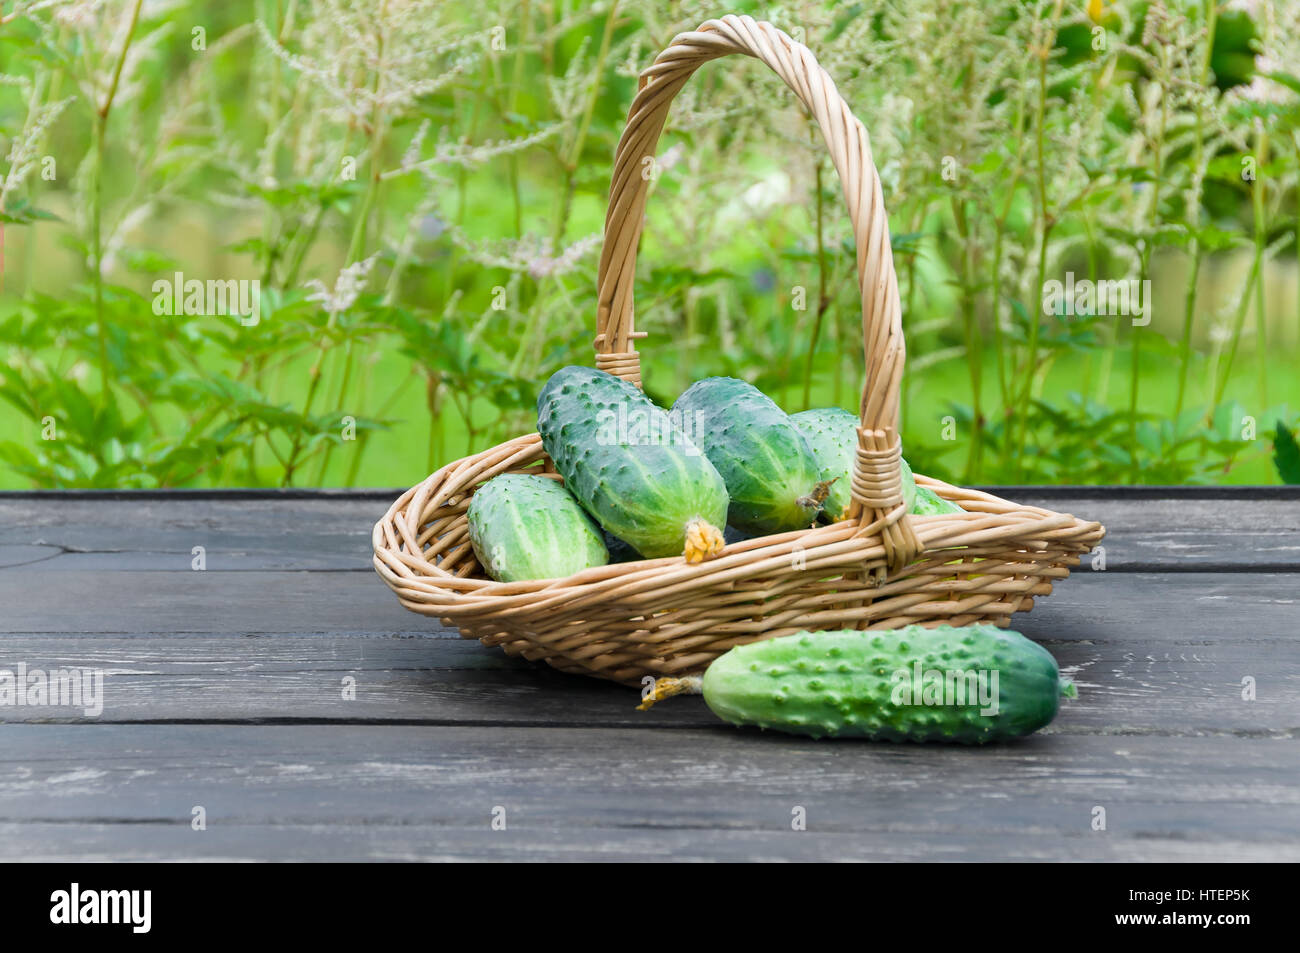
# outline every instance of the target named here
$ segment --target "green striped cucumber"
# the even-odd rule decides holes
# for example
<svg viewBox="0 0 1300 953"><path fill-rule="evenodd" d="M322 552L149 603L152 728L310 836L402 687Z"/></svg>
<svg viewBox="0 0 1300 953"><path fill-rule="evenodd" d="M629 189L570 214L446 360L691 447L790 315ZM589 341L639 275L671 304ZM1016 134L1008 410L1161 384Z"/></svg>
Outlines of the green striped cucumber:
<svg viewBox="0 0 1300 953"><path fill-rule="evenodd" d="M1056 714L1060 695L1075 696L1074 684L1061 678L1056 662L1045 649L1016 632L981 624L958 628L909 626L898 630L805 632L733 648L710 665L700 685L708 707L723 720L801 735L977 744L1029 734L1049 724Z"/></svg>
<svg viewBox="0 0 1300 953"><path fill-rule="evenodd" d="M648 559L682 554L691 562L698 562L721 551L728 503L725 482L703 452L676 426L671 417L631 383L602 371L570 365L553 374L538 396L538 430L545 448L570 491L603 528Z"/></svg>
<svg viewBox="0 0 1300 953"><path fill-rule="evenodd" d="M917 486L915 502L910 511L917 515L939 515L965 512L960 506L939 496L933 490L923 486Z"/></svg>
<svg viewBox="0 0 1300 953"><path fill-rule="evenodd" d="M728 522L738 529L758 536L807 528L816 519L826 488L820 487L816 460L802 432L776 404L749 383L733 378L713 377L700 380L685 391L673 405L673 415L691 435L723 477L730 499Z"/></svg>
<svg viewBox="0 0 1300 953"><path fill-rule="evenodd" d="M570 493L555 480L537 475L503 474L490 480L473 493L467 513L470 541L480 564L493 579L509 582L522 580L566 577L587 568L606 564L608 560L606 546L598 528Z"/></svg>
<svg viewBox="0 0 1300 953"><path fill-rule="evenodd" d="M810 409L790 416L803 433L814 453L819 469L819 480L830 481L822 516L831 523L847 517L850 500L851 473L858 443L859 416L838 407ZM901 463L904 501L911 512L917 491L913 473L905 459Z"/></svg>

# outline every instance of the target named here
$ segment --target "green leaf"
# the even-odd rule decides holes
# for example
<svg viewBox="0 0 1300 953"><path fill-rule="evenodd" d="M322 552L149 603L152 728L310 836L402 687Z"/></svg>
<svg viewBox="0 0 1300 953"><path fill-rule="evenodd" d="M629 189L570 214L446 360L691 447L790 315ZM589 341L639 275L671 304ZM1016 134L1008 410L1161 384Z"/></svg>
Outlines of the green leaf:
<svg viewBox="0 0 1300 953"><path fill-rule="evenodd" d="M138 248L127 250L123 256L127 267L130 271L140 273L148 273L171 272L181 270L181 265L178 260L165 252L152 249Z"/></svg>
<svg viewBox="0 0 1300 953"><path fill-rule="evenodd" d="M1279 71L1258 74L1264 77L1280 84L1299 94L1300 94L1300 78L1292 74Z"/></svg>
<svg viewBox="0 0 1300 953"><path fill-rule="evenodd" d="M910 232L895 235L891 234L890 239L892 251L898 254L908 255L918 253L921 249L921 245L926 236L924 232Z"/></svg>
<svg viewBox="0 0 1300 953"><path fill-rule="evenodd" d="M1286 427L1282 421L1278 420L1276 426L1276 433L1274 443L1274 462L1283 483L1290 485L1300 485L1300 447L1297 443L1295 435Z"/></svg>
<svg viewBox="0 0 1300 953"><path fill-rule="evenodd" d="M6 208L0 211L0 222L21 225L29 224L35 221L61 221L58 216L50 212L37 208L25 199L19 198L10 200Z"/></svg>
<svg viewBox="0 0 1300 953"><path fill-rule="evenodd" d="M1221 403L1215 410L1213 421L1214 429L1220 438L1226 441L1240 440L1241 423L1245 412L1241 404L1234 400Z"/></svg>

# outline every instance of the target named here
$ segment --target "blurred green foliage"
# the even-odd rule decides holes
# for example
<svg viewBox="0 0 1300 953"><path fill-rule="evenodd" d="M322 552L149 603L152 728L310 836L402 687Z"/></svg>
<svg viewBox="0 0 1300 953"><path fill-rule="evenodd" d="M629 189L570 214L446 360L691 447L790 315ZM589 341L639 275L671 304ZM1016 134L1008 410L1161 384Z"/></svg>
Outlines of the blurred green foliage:
<svg viewBox="0 0 1300 953"><path fill-rule="evenodd" d="M557 366L591 360L595 271L612 157L640 71L678 34L720 11L699 2L372 3L254 0L225 3L0 3L0 266L0 486L407 485L455 457L531 429L535 391ZM808 43L866 125L884 184L910 354L902 405L905 452L919 471L962 482L1294 482L1300 316L1297 185L1300 167L1300 3L884 2L736 4ZM637 307L648 393L665 404L698 377L726 373L755 381L790 411L827 403L856 407L863 363L852 243L837 181L815 128L776 79L754 64L703 67L676 99L660 149L639 264ZM1151 280L1150 322L1043 308L1044 285L1069 274L1086 281ZM257 281L258 314L158 313L159 288L176 281Z"/></svg>

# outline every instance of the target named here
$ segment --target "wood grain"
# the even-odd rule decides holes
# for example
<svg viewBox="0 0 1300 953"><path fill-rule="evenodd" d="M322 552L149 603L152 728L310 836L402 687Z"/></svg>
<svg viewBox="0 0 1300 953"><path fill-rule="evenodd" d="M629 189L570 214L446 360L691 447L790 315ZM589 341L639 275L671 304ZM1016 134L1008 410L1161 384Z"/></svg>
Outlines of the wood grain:
<svg viewBox="0 0 1300 953"><path fill-rule="evenodd" d="M231 491L212 497L194 495L119 497L53 494L0 493L0 568L41 562L41 568L190 571L193 546L205 546L209 571L249 572L270 569L333 569L370 573L370 528L400 491L337 491L321 496L254 491ZM1209 494L1207 488L1165 489L1156 497L1143 488L1018 488L992 487L988 490L1021 503L1071 512L1106 524L1106 571L1300 571L1300 488L1262 488L1223 507L1221 494Z"/></svg>
<svg viewBox="0 0 1300 953"><path fill-rule="evenodd" d="M0 825L12 825L0 848L3 860L82 850L75 832L88 827L120 829L100 847L110 857L175 851L189 857L321 856L317 839L349 841L348 856L569 858L780 859L815 857L828 860L1081 858L1114 855L1152 859L1248 855L1295 859L1300 797L1287 756L1292 742L1236 738L1208 761L1202 739L1038 736L998 747L963 748L827 743L728 729L618 732L619 745L603 729L362 726L23 726L4 728L6 748L18 767L0 778ZM195 805L206 809L207 832L188 829ZM1106 831L1091 830L1094 808L1106 808ZM798 807L806 810L807 832L790 829ZM506 831L489 826L497 807L505 809Z"/></svg>
<svg viewBox="0 0 1300 953"><path fill-rule="evenodd" d="M698 698L679 698L644 713L634 710L638 693L625 687L559 673L465 641L431 638L342 637L279 634L253 638L232 636L51 638L39 635L9 635L0 646L0 668L14 669L19 661L43 670L72 667L104 672L104 712L92 718L77 708L0 707L0 723L68 722L385 723L679 728L716 726L717 721ZM1080 698L1066 702L1047 734L1294 737L1300 734L1300 659L1291 638L1258 638L1233 642L1211 640L1209 624L1175 641L1137 638L1041 639L1079 688ZM1255 678L1257 699L1243 701L1241 678ZM344 697L345 679L353 679L354 697Z"/></svg>
<svg viewBox="0 0 1300 953"><path fill-rule="evenodd" d="M1000 494L1107 522L1106 571L1079 570L1014 625L1049 648L1081 690L1046 731L1014 744L980 749L806 742L722 725L697 698L680 698L638 714L635 691L508 658L400 608L368 566L369 526L390 500L388 493L0 494L0 667L80 667L105 672L105 710L97 719L71 709L0 706L0 860L343 859L408 860L1300 860L1300 614L1300 495L1282 489L1237 498L1206 490L1167 493L1025 488ZM808 830L790 831L791 808L807 808ZM207 808L208 830L190 830L190 809ZM189 568L195 544L206 547L207 571ZM507 831L491 831L491 810L506 807ZM1095 806L1107 808L1107 831L1089 827ZM1246 676L1255 679L1256 700L1241 698ZM343 679L355 678L356 700L343 698Z"/></svg>

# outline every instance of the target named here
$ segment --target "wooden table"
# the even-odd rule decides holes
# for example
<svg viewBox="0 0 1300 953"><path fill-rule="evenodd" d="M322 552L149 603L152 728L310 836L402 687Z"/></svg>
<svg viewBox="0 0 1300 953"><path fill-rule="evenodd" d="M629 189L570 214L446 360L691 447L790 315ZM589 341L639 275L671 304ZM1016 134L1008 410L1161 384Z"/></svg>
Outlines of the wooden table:
<svg viewBox="0 0 1300 953"><path fill-rule="evenodd" d="M1015 743L979 748L809 741L732 728L715 720L698 698L675 699L638 714L632 690L515 661L402 609L369 566L370 527L398 492L0 493L0 668L102 670L103 714L46 705L0 706L0 860L369 859L1300 860L1300 493L1295 490L1003 488L1001 495L1102 520L1108 527L1103 571L1084 566L1016 625L1051 650L1081 691L1047 731ZM1243 679L1254 679L1255 700L1243 699Z"/></svg>

